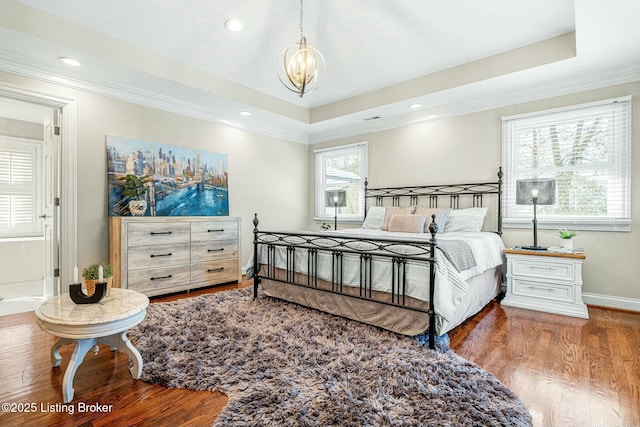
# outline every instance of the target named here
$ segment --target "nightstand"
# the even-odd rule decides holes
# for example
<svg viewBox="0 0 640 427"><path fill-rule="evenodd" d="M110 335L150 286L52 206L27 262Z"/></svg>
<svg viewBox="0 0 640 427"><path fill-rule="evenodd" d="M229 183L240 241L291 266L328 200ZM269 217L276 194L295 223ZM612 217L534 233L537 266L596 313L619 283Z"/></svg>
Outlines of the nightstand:
<svg viewBox="0 0 640 427"><path fill-rule="evenodd" d="M563 253L514 249L505 249L507 260L507 294L500 304L510 306L589 319L587 308L582 299L582 264L585 258L585 254Z"/></svg>

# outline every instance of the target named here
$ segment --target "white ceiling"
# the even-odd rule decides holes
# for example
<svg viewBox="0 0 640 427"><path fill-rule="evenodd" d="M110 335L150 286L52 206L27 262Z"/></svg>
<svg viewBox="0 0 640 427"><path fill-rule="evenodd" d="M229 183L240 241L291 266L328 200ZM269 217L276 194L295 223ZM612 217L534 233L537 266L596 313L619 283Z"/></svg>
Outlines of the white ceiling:
<svg viewBox="0 0 640 427"><path fill-rule="evenodd" d="M636 0L519 0L305 0L304 5L304 35L326 57L327 75L317 91L300 98L282 86L274 71L279 51L299 38L299 0L58 0L1 0L3 12L0 16L0 69L122 98L302 142L313 142L508 104L640 79L640 2ZM75 56L86 65L73 70L57 62L59 56ZM238 17L245 26L239 33L225 31L225 20ZM424 105L416 111L407 108L414 101ZM251 111L250 118L238 116L240 110ZM363 120L378 115L379 120Z"/></svg>

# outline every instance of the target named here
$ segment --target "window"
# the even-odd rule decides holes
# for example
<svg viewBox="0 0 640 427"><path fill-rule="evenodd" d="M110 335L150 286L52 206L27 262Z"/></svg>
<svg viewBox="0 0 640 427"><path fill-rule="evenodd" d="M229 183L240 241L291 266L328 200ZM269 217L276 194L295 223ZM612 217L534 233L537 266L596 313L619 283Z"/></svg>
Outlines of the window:
<svg viewBox="0 0 640 427"><path fill-rule="evenodd" d="M364 183L367 171L367 145L365 141L361 143L321 150L314 151L316 162L315 168L316 172L316 219L323 220L334 219L335 207L332 201L331 197L327 198L327 192L344 191L346 196L346 206L338 208L338 217L342 220L356 220L361 221L364 217Z"/></svg>
<svg viewBox="0 0 640 427"><path fill-rule="evenodd" d="M620 98L565 108L503 118L503 160L505 164L505 199L504 222L506 226L518 227L531 226L532 206L515 204L516 180L529 178L552 178L556 180L556 201L554 205L538 206L538 222L541 227L604 230L630 231L631 219L630 197L631 175L630 153L631 113L631 97Z"/></svg>
<svg viewBox="0 0 640 427"><path fill-rule="evenodd" d="M0 136L0 237L23 237L38 236L42 234L42 224L38 219L36 213L39 207L40 186L38 184L38 161L42 145L36 141Z"/></svg>

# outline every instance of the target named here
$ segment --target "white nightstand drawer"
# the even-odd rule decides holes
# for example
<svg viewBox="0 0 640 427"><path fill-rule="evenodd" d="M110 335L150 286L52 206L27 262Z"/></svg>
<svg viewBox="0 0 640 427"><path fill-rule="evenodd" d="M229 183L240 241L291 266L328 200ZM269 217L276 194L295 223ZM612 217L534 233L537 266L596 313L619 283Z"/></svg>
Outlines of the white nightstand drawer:
<svg viewBox="0 0 640 427"><path fill-rule="evenodd" d="M511 265L512 269L511 274L519 276L534 277L536 278L571 281L575 281L575 270L572 263L560 260L556 261L548 257L544 258L536 258L528 256L523 258L514 258Z"/></svg>
<svg viewBox="0 0 640 427"><path fill-rule="evenodd" d="M512 279L512 294L515 296L532 297L554 301L575 303L574 287L570 284L565 285L561 284L541 282L519 279Z"/></svg>

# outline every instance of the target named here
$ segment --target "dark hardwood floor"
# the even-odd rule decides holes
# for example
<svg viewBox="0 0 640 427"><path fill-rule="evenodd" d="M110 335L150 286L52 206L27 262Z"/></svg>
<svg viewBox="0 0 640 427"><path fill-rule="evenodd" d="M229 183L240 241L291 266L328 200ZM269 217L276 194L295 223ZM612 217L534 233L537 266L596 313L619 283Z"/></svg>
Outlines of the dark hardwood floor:
<svg viewBox="0 0 640 427"><path fill-rule="evenodd" d="M532 414L535 426L640 426L640 314L589 307L590 319L585 320L501 306L493 301L482 312L450 334L452 350L494 374L517 395L521 398ZM75 398L72 405L62 406L61 383L73 346L66 346L61 349L63 360L61 368L51 368L49 354L54 338L38 329L33 312L0 317L0 403L10 404L0 412L0 426L210 426L227 401L226 396L217 393L165 388L132 379L128 370L127 356L103 346L95 357L90 351L76 373L74 382ZM238 285L213 288L182 295L153 299L153 303L247 286L249 282ZM81 404L101 406L81 411Z"/></svg>

